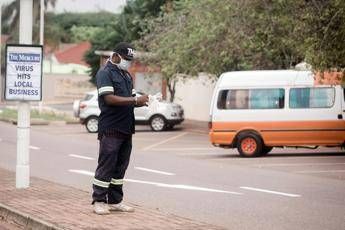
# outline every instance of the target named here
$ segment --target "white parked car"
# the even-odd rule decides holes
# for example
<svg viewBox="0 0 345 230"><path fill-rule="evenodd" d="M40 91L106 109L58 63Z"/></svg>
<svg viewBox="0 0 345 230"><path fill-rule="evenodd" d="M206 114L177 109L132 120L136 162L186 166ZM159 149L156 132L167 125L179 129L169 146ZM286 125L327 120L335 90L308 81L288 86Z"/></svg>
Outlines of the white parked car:
<svg viewBox="0 0 345 230"><path fill-rule="evenodd" d="M136 124L150 125L151 129L154 131L162 131L168 129L172 129L176 125L181 124L184 120L184 112L183 107L177 104L164 101L160 101L157 106L153 109L147 106L137 107L134 109L135 119ZM79 117L81 124L85 125L88 132L92 133L96 133L98 130L98 117L100 113L100 110L98 106L98 99L97 90L93 90L95 91L88 92L84 98L85 99L74 101L73 105L74 115L75 117ZM137 93L136 94L141 97L142 93Z"/></svg>

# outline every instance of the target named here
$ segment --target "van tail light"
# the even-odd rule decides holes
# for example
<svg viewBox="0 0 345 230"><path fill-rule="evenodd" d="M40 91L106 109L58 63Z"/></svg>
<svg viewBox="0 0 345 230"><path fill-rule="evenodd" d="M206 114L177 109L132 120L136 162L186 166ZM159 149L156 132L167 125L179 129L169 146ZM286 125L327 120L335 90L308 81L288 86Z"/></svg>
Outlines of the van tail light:
<svg viewBox="0 0 345 230"><path fill-rule="evenodd" d="M82 103L79 105L80 110L81 109L83 109L87 107L87 105Z"/></svg>

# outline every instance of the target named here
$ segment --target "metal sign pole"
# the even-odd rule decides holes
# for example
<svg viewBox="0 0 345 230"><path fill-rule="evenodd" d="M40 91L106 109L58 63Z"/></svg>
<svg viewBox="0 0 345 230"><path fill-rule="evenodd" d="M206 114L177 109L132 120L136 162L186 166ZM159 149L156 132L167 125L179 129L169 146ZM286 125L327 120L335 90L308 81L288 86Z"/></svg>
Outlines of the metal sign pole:
<svg viewBox="0 0 345 230"><path fill-rule="evenodd" d="M26 101L20 101L18 104L18 113L17 136L17 154L16 177L16 188L25 188L29 187L30 181L29 151L30 137L30 102ZM33 0L20 0L20 16L19 39L19 44L32 44L32 31L33 9Z"/></svg>

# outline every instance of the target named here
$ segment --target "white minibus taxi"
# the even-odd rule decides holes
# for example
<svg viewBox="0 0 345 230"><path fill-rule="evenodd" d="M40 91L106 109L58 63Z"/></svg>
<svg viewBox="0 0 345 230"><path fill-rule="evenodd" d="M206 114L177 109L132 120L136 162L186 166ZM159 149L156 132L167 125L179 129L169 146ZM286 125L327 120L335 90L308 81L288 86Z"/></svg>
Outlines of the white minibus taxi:
<svg viewBox="0 0 345 230"><path fill-rule="evenodd" d="M340 85L334 86L328 85L314 86L313 73L308 71L280 70L270 71L250 71L228 72L221 75L216 84L213 95L210 111L209 134L211 143L215 146L226 148L237 148L242 157L254 157L264 155L271 151L273 147L315 147L322 146L345 147L345 111L344 90Z"/></svg>

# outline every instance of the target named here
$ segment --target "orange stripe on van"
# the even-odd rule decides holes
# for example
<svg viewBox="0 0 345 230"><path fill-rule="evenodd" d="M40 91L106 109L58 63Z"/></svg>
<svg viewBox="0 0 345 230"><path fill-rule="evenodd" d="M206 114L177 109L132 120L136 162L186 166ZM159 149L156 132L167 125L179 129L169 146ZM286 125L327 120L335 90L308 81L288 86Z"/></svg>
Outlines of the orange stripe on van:
<svg viewBox="0 0 345 230"><path fill-rule="evenodd" d="M236 135L242 131L247 130L253 130L259 133L267 146L288 146L317 145L342 145L345 141L345 120L341 120L337 121L283 121L245 122L212 122L212 128L209 133L211 142L214 144L218 144L227 145L231 144Z"/></svg>

